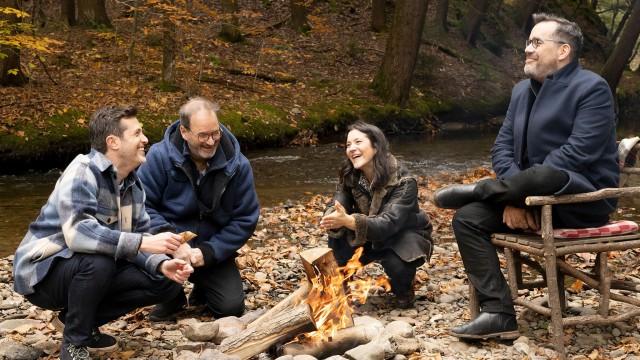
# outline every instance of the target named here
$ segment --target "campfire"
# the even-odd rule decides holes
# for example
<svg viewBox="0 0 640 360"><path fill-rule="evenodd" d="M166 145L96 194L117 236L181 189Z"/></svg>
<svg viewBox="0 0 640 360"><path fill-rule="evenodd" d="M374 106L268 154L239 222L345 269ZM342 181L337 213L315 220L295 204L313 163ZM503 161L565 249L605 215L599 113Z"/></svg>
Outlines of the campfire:
<svg viewBox="0 0 640 360"><path fill-rule="evenodd" d="M224 339L217 349L227 355L235 356L241 359L248 359L276 346L278 354L287 355L300 355L305 354L321 358L339 354L364 344L383 348L384 354L403 353L410 353L420 348L410 325L395 327L399 329L388 333L379 321L366 317L359 318L354 321L352 304L366 302L369 291L373 286L384 287L387 292L391 288L387 278L383 275L376 279L369 277L359 277L359 272L363 267L359 260L363 250L359 248L351 260L343 267L338 266L330 248L315 248L304 251L300 254L306 278L297 290L253 321L248 324L245 329ZM412 339L410 346L404 339Z"/></svg>

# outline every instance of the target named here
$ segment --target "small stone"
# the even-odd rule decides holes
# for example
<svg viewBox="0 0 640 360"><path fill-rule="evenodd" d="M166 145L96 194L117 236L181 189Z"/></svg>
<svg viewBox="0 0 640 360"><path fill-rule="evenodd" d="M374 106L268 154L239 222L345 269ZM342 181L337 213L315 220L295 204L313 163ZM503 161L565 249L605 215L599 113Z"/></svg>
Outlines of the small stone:
<svg viewBox="0 0 640 360"><path fill-rule="evenodd" d="M309 355L297 355L293 357L293 360L317 360L317 358L313 356Z"/></svg>
<svg viewBox="0 0 640 360"><path fill-rule="evenodd" d="M621 333L620 329L616 328L613 328L612 332L611 333L614 337L618 337L622 334Z"/></svg>
<svg viewBox="0 0 640 360"><path fill-rule="evenodd" d="M458 299L457 298L455 295L449 294L442 294L437 300L438 303L442 303L449 304L454 302Z"/></svg>
<svg viewBox="0 0 640 360"><path fill-rule="evenodd" d="M385 326L384 335L388 337L396 336L400 336L408 338L414 337L414 331L412 326L406 322L402 321L393 321Z"/></svg>
<svg viewBox="0 0 640 360"><path fill-rule="evenodd" d="M187 339L191 341L202 342L210 341L218 334L219 324L215 322L201 322L195 321L195 322L184 324L181 330L183 334Z"/></svg>
<svg viewBox="0 0 640 360"><path fill-rule="evenodd" d="M34 360L39 358L43 354L42 350L29 346L18 343L10 339L2 339L0 342L0 359L19 360Z"/></svg>
<svg viewBox="0 0 640 360"><path fill-rule="evenodd" d="M255 273L254 276L256 280L257 281L261 283L266 281L267 279L267 275L264 273L259 271Z"/></svg>
<svg viewBox="0 0 640 360"><path fill-rule="evenodd" d="M529 345L526 343L522 342L518 342L513 344L513 348L523 355L528 355L530 351Z"/></svg>

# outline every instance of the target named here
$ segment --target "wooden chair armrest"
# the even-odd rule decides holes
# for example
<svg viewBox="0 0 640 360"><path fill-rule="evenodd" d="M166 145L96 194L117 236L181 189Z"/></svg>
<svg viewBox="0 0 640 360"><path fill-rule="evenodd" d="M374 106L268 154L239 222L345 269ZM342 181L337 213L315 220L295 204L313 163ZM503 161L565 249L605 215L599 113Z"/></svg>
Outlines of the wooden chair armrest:
<svg viewBox="0 0 640 360"><path fill-rule="evenodd" d="M593 192L574 194L551 196L530 196L525 199L526 205L531 206L580 203L589 202L609 198L640 194L640 187L627 187L623 188L605 188Z"/></svg>

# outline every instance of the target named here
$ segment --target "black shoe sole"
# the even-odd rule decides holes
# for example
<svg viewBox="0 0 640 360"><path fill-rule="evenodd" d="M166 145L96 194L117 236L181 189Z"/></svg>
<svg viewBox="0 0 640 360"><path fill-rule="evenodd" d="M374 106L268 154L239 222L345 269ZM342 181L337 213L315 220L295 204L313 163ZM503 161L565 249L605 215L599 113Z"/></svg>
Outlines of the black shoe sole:
<svg viewBox="0 0 640 360"><path fill-rule="evenodd" d="M492 333L479 335L473 334L468 334L456 333L449 330L449 334L455 337L463 339L484 340L496 338L502 340L513 340L517 339L520 335L518 329L513 331L509 331Z"/></svg>

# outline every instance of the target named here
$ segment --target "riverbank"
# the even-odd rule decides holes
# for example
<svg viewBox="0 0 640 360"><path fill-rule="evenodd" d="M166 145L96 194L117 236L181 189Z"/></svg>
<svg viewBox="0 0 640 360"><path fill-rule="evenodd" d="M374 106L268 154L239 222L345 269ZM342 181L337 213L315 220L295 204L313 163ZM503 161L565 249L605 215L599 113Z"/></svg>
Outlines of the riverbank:
<svg viewBox="0 0 640 360"><path fill-rule="evenodd" d="M417 299L414 309L400 310L389 307L391 296L379 290L370 297L366 304L356 307L354 315L368 315L387 323L397 319L410 323L421 345L420 350L408 356L409 359L553 359L557 356L551 348L548 332L549 320L519 307L518 325L522 336L513 343L490 341L471 343L461 342L447 333L449 328L469 320L466 276L450 228L452 211L436 209L430 200L434 190L447 183L468 182L488 174L486 169L478 169L463 175L429 179L422 178L419 185L420 206L428 212L434 225L435 250L431 261L418 269L415 286ZM245 285L247 311L271 307L298 287L303 274L302 267L297 254L302 250L326 245L326 235L317 225L328 197L312 196L307 201L263 209L258 228L248 245L242 248L237 260ZM12 291L12 257L0 258L0 335L4 338L0 344L0 358L19 346L24 359L55 359L62 336L49 322L55 314L34 307ZM216 348L213 343L194 343L186 339L176 324L153 324L146 320L149 309L145 308L104 326L101 330L117 337L121 348L108 357L114 359L194 359L193 349ZM640 360L640 321L634 319L615 327L582 326L566 330L565 337L570 344L567 349L572 359L601 359ZM610 253L614 259L612 271L638 277L638 258L636 252ZM587 290L581 290L590 296L580 302L572 293L568 294L569 305L587 315L591 310L587 308L599 300ZM211 321L209 317L192 308L183 315L187 318L193 317L203 321ZM379 275L383 270L373 263L365 268L366 274ZM259 359L276 359L266 354ZM530 296L536 297L541 294L532 291ZM592 265L593 260L586 260L585 265ZM585 261L577 258L569 261Z"/></svg>

